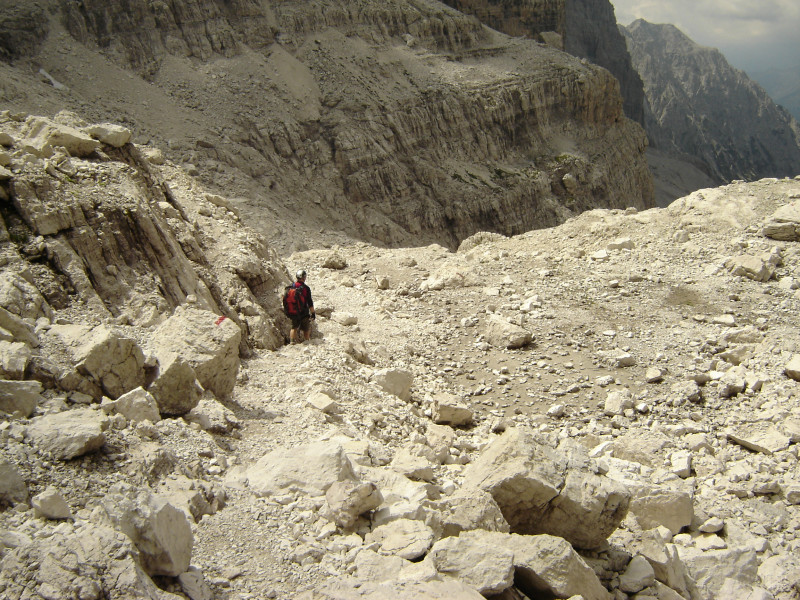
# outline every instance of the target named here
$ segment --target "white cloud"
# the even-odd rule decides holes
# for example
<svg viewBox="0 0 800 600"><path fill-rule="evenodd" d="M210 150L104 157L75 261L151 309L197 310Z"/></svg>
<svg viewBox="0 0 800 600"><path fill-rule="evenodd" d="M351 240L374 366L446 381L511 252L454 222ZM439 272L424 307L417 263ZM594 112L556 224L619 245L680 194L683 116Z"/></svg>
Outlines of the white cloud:
<svg viewBox="0 0 800 600"><path fill-rule="evenodd" d="M736 56L741 68L759 68L754 64L744 64L749 62L795 64L800 61L800 1L792 0L610 0L614 6L618 22L628 24L639 17L653 23L672 23L699 44L719 48L733 63Z"/></svg>

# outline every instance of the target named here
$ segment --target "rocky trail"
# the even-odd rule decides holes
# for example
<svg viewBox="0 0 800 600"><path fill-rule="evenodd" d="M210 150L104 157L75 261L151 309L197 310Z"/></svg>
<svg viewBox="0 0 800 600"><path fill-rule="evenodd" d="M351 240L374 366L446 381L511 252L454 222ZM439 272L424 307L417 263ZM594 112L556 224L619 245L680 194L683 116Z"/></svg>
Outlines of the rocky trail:
<svg viewBox="0 0 800 600"><path fill-rule="evenodd" d="M6 117L2 177L4 227L0 281L0 410L0 595L17 600L37 598L209 600L397 598L502 599L542 598L633 599L797 598L800 581L799 381L800 179L772 179L701 190L662 209L594 209L555 227L511 237L479 232L453 251L437 245L390 249L354 242L318 247L280 258L247 227L233 203L206 190L152 148L114 138L123 128ZM318 315L311 342L285 346L289 326L279 309L280 290L297 268L307 269Z"/></svg>

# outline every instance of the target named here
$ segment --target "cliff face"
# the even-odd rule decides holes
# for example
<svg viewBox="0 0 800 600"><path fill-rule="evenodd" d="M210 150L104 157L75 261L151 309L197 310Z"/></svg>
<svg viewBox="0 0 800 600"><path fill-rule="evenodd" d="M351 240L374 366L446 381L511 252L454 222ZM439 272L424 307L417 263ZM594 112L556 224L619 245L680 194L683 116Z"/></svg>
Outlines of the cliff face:
<svg viewBox="0 0 800 600"><path fill-rule="evenodd" d="M460 10L473 15L488 26L510 35L531 37L536 39L546 32L556 32L562 36L564 50L572 55L587 59L607 69L618 79L624 101L624 112L629 118L644 124L644 93L641 79L633 67L622 36L618 30L612 5L606 0L447 0L446 3Z"/></svg>
<svg viewBox="0 0 800 600"><path fill-rule="evenodd" d="M66 106L94 120L124 121L140 138L161 145L169 156L185 162L190 172L236 202L249 223L285 250L287 237L302 240L304 231L324 228L335 242L338 236L357 237L392 245L437 242L452 246L476 231L489 230L510 234L557 223L575 212L600 206L652 206L652 181L644 158L645 135L639 127L623 118L617 82L606 72L528 40L511 39L483 28L478 20L436 2L273 2L205 0L85 2L44 2L39 26L50 30L35 47L16 50L23 57L0 67L9 82L4 98L14 110L53 111ZM60 90L24 78L33 63L63 84Z"/></svg>
<svg viewBox="0 0 800 600"><path fill-rule="evenodd" d="M748 179L794 175L800 172L800 128L795 120L783 109L775 105L764 90L740 71L730 66L719 50L699 46L672 25L654 25L639 19L627 28L628 46L635 65L644 80L650 110L646 127L654 147L692 162L717 180Z"/></svg>

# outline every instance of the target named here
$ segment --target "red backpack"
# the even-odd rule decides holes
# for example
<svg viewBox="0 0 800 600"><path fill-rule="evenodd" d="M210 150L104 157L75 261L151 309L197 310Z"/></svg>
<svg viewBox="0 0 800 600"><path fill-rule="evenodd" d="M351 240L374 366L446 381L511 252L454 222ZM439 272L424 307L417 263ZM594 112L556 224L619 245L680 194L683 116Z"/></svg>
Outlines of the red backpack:
<svg viewBox="0 0 800 600"><path fill-rule="evenodd" d="M300 287L295 287L293 284L285 288L283 299L283 307L285 315L289 317L295 317L303 315L307 308L305 296L303 289Z"/></svg>

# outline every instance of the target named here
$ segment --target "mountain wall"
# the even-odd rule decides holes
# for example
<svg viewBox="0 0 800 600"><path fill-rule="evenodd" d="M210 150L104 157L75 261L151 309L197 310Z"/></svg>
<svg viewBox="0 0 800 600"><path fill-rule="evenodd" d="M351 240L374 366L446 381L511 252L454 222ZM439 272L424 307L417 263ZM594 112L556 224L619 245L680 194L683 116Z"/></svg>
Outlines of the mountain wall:
<svg viewBox="0 0 800 600"><path fill-rule="evenodd" d="M201 181L235 203L249 223L282 250L302 247L310 232L323 230L331 244L355 237L393 246L436 242L451 246L480 229L512 234L556 223L583 210L598 207L653 206L653 186L644 155L645 133L623 117L617 82L607 72L529 40L510 38L484 28L478 20L437 2L273 2L197 0L70 3L43 0L30 7L14 7L15 21L0 16L0 32L27 22L29 44L6 51L11 58L0 65L4 82L0 101L13 111L53 114L66 107L92 121L110 120L131 126L136 140L154 143ZM17 40L17 36L0 34L0 40Z"/></svg>
<svg viewBox="0 0 800 600"><path fill-rule="evenodd" d="M627 43L634 65L644 80L649 108L645 127L655 148L688 161L719 181L793 175L800 173L800 127L787 111L775 105L764 90L741 71L731 67L719 50L699 46L672 25L654 25L639 19L626 28Z"/></svg>
<svg viewBox="0 0 800 600"><path fill-rule="evenodd" d="M644 95L642 81L633 66L625 46L625 42L618 30L612 5L606 0L520 0L513 2L501 0L446 0L447 4L467 13L472 14L488 26L513 36L527 36L538 40L547 32L557 32L561 37L564 50L572 55L587 59L607 69L618 79L624 101L624 112L629 118L644 124Z"/></svg>

